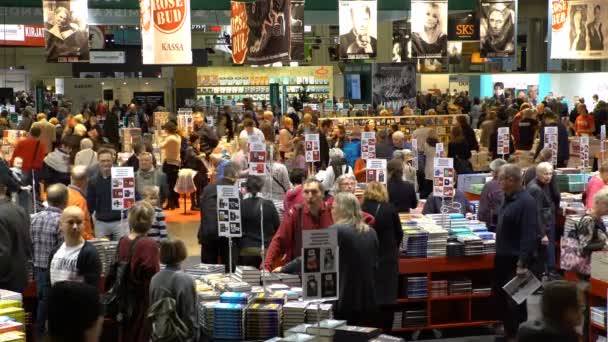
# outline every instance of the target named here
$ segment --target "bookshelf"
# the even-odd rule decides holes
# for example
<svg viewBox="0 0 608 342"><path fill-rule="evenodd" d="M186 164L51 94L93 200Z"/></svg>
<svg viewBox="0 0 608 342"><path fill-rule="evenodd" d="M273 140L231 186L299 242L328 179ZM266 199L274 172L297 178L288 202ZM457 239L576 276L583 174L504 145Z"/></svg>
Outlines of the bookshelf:
<svg viewBox="0 0 608 342"><path fill-rule="evenodd" d="M606 306L607 300L608 282L594 278L590 278L590 285L588 297L588 301L589 307L594 306ZM598 335L606 335L607 331L606 327L596 324L591 321L591 311L588 312L589 318L589 342L596 342Z"/></svg>

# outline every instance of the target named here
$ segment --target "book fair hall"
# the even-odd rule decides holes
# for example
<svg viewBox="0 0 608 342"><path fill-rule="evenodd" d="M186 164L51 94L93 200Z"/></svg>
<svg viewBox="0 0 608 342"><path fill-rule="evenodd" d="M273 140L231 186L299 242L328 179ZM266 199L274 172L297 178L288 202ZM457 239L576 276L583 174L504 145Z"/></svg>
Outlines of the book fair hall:
<svg viewBox="0 0 608 342"><path fill-rule="evenodd" d="M608 342L608 0L0 0L0 342L231 342L236 341L393 342L408 341L465 342Z"/></svg>

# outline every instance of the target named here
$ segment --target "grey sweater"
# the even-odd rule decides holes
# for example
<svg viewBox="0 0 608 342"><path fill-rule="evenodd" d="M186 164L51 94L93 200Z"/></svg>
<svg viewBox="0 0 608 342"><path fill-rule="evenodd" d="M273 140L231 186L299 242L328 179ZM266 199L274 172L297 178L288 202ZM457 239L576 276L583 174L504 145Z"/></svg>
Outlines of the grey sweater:
<svg viewBox="0 0 608 342"><path fill-rule="evenodd" d="M160 289L164 288L171 292L176 302L176 311L181 320L189 327L192 334L190 341L198 341L199 335L199 327L197 301L196 289L194 280L190 275L169 266L166 269L159 272L152 277L150 284L150 305L165 297L166 293Z"/></svg>

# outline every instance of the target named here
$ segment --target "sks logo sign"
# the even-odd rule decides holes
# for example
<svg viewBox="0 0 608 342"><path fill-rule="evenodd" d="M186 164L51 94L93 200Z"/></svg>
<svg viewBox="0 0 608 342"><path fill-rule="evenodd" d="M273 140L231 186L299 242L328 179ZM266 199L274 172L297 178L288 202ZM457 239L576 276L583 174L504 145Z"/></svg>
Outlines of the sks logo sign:
<svg viewBox="0 0 608 342"><path fill-rule="evenodd" d="M457 24L455 30L456 28L456 35L466 37L473 36L475 32L475 26L472 24Z"/></svg>

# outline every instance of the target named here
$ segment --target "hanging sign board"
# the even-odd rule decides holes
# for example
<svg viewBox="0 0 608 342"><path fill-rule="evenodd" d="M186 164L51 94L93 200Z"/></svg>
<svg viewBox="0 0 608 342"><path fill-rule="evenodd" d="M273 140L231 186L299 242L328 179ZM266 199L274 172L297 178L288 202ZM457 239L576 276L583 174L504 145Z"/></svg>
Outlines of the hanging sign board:
<svg viewBox="0 0 608 342"><path fill-rule="evenodd" d="M135 200L135 180L133 167L111 167L111 188L112 210L125 210L131 208Z"/></svg>
<svg viewBox="0 0 608 342"><path fill-rule="evenodd" d="M509 127L499 127L498 129L497 140L497 154L504 156L510 154L510 138Z"/></svg>
<svg viewBox="0 0 608 342"><path fill-rule="evenodd" d="M249 145L249 174L254 175L266 175L266 167L265 167L267 160L266 148L266 144L262 143L253 143Z"/></svg>
<svg viewBox="0 0 608 342"><path fill-rule="evenodd" d="M310 299L335 300L339 299L339 256L337 232L336 228L330 228L319 230L302 230L302 278L303 299L306 300Z"/></svg>
<svg viewBox="0 0 608 342"><path fill-rule="evenodd" d="M217 204L218 226L218 235L222 237L242 237L241 212L241 206L239 190L236 186L230 185L217 185Z"/></svg>
<svg viewBox="0 0 608 342"><path fill-rule="evenodd" d="M372 159L376 157L376 137L374 132L363 132L361 139L361 157L363 160Z"/></svg>
<svg viewBox="0 0 608 342"><path fill-rule="evenodd" d="M552 163L555 167L557 164L558 142L558 128L554 126L550 127L544 127L544 148L549 148L552 152Z"/></svg>
<svg viewBox="0 0 608 342"><path fill-rule="evenodd" d="M589 166L589 136L581 136L580 139L580 154L579 154L581 169L586 170Z"/></svg>
<svg viewBox="0 0 608 342"><path fill-rule="evenodd" d="M139 0L141 20L142 52L143 64L192 64L191 31L190 0L173 0L169 1L147 0Z"/></svg>
<svg viewBox="0 0 608 342"><path fill-rule="evenodd" d="M367 159L366 170L366 180L368 183L373 181L381 183L386 184L387 180L387 160L383 159Z"/></svg>
<svg viewBox="0 0 608 342"><path fill-rule="evenodd" d="M320 161L320 141L319 134L305 134L305 154L306 162L316 162Z"/></svg>
<svg viewBox="0 0 608 342"><path fill-rule="evenodd" d="M434 164L433 195L437 197L454 197L455 193L454 180L454 173L453 158L434 158Z"/></svg>

